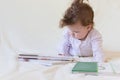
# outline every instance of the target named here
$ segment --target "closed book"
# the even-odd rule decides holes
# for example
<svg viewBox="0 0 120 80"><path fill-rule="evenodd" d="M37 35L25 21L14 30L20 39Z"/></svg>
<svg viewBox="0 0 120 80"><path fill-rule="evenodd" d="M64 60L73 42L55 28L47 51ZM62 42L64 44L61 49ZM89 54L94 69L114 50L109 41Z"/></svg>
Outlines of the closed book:
<svg viewBox="0 0 120 80"><path fill-rule="evenodd" d="M72 73L81 73L79 72L84 73L82 72L87 73L97 73L98 71L98 66L97 62L77 62L73 68L72 69Z"/></svg>

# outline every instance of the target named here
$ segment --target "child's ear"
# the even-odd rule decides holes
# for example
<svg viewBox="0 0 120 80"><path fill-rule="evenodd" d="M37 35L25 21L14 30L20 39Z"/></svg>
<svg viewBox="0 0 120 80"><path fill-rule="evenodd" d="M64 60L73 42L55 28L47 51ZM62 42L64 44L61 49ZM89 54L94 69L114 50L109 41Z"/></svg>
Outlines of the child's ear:
<svg viewBox="0 0 120 80"><path fill-rule="evenodd" d="M87 28L89 32L92 28L92 25L90 23L87 27Z"/></svg>

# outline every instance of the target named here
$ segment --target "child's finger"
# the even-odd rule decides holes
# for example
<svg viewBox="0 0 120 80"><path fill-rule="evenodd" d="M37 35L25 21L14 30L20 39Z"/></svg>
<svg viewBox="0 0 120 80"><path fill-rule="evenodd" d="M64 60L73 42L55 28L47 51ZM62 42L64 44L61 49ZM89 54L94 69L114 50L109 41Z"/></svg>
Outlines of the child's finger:
<svg viewBox="0 0 120 80"><path fill-rule="evenodd" d="M66 56L63 54L57 54L60 56Z"/></svg>

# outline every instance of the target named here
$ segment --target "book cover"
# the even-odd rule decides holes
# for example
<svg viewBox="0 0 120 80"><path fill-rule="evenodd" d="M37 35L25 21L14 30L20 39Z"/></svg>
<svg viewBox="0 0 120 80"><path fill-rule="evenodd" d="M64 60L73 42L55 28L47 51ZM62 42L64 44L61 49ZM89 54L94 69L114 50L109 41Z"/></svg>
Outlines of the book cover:
<svg viewBox="0 0 120 80"><path fill-rule="evenodd" d="M78 73L82 72L89 73L97 73L98 71L98 66L97 62L77 62L73 68L72 69L72 73Z"/></svg>

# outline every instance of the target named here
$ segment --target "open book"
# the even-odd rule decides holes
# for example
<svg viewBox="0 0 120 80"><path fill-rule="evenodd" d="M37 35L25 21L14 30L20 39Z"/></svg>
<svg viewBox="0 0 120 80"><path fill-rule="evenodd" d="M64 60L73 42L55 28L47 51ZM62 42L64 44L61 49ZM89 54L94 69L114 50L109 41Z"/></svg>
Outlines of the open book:
<svg viewBox="0 0 120 80"><path fill-rule="evenodd" d="M74 61L74 58L72 57L66 57L64 56L60 57L62 56L57 57L49 56L42 56L31 54L19 54L18 59L26 59L31 60L29 59L39 60L43 60L56 61Z"/></svg>

